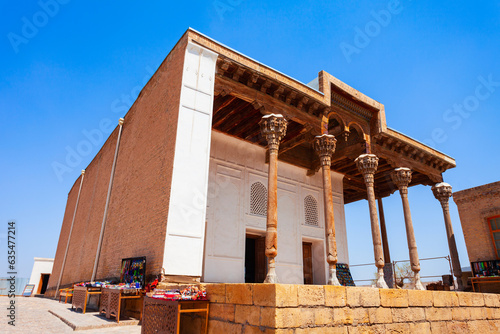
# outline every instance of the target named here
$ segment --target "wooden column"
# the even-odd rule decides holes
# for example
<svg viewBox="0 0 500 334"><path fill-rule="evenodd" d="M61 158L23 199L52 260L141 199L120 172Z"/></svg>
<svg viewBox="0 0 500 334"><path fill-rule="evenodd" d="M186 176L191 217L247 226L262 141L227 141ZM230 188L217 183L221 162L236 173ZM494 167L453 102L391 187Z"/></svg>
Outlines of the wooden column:
<svg viewBox="0 0 500 334"><path fill-rule="evenodd" d="M327 262L329 266L329 272L328 285L340 285L336 275L337 252L335 232L334 214L333 203L330 168L332 155L335 150L336 144L336 140L333 135L323 134L323 135L315 137L314 143L314 147L320 158L320 162L322 167L323 179L324 202L326 243L327 245Z"/></svg>
<svg viewBox="0 0 500 334"><path fill-rule="evenodd" d="M431 188L436 199L440 201L443 211L446 230L450 254L452 262L453 270L454 274L457 279L458 287L459 290L463 290L462 278L462 274L458 252L457 250L455 238L449 210L449 199L452 195L452 187L448 184L443 182L435 185Z"/></svg>
<svg viewBox="0 0 500 334"><path fill-rule="evenodd" d="M278 283L278 278L275 269L275 258L277 255L277 177L278 157L279 143L286 133L287 123L286 119L281 115L270 114L262 117L260 122L261 132L268 142L269 159L268 174L268 195L267 210L266 233L266 249L265 253L268 259L268 271L264 283Z"/></svg>
<svg viewBox="0 0 500 334"><path fill-rule="evenodd" d="M388 288L388 287L384 279L384 265L385 265L378 219L374 187L374 175L378 166L378 157L373 154L364 154L356 158L355 162L359 170L363 175L367 190L367 197L369 206L371 225L372 235L374 250L375 264L378 269L378 276L376 284L377 288Z"/></svg>
<svg viewBox="0 0 500 334"><path fill-rule="evenodd" d="M384 269L384 277L386 282L390 288L394 288L394 275L390 255L387 233L386 229L385 216L383 206L382 198L377 198L380 220L381 235L384 257L385 262Z"/></svg>
<svg viewBox="0 0 500 334"><path fill-rule="evenodd" d="M393 181L398 188L402 199L404 214L407 237L411 267L411 268L414 273L414 288L418 290L425 290L420 280L420 266L417 248L412 221L408 198L408 186L411 181L412 171L408 168L396 168L391 175Z"/></svg>

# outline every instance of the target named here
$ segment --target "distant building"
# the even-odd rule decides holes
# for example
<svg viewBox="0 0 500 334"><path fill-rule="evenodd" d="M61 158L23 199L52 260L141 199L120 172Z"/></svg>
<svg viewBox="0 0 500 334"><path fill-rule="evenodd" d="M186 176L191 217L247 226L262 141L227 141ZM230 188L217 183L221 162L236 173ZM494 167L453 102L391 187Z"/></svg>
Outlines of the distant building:
<svg viewBox="0 0 500 334"><path fill-rule="evenodd" d="M461 223L472 272L476 276L495 276L500 275L500 258L500 182L496 182L464 190L453 193L453 198L458 208ZM500 283L495 284L485 284L481 286L481 291L500 292Z"/></svg>
<svg viewBox="0 0 500 334"><path fill-rule="evenodd" d="M500 259L500 181L460 191L453 193L453 198L458 208L459 213L469 258L471 262Z"/></svg>
<svg viewBox="0 0 500 334"><path fill-rule="evenodd" d="M30 279L28 284L33 284L35 285L32 296L36 294L44 294L47 288L50 276L51 275L54 261L54 259L50 258L42 258L34 257L34 263Z"/></svg>

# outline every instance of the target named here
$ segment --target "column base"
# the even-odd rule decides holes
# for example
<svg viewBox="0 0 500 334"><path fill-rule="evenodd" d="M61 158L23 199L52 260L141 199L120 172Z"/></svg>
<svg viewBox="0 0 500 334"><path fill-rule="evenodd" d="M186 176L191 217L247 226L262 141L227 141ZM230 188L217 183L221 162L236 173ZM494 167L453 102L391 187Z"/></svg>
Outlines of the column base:
<svg viewBox="0 0 500 334"><path fill-rule="evenodd" d="M458 291L463 291L464 289L463 283L462 281L462 277L457 276L455 277L457 281L457 287Z"/></svg>
<svg viewBox="0 0 500 334"><path fill-rule="evenodd" d="M330 268L329 270L329 274L328 285L332 285L339 286L341 285L339 281L338 280L336 273L336 268Z"/></svg>
<svg viewBox="0 0 500 334"><path fill-rule="evenodd" d="M275 267L270 265L268 272L264 281L264 283L270 283L275 284L279 283L279 282L275 269Z"/></svg>
<svg viewBox="0 0 500 334"><path fill-rule="evenodd" d="M422 284L420 279L420 275L419 272L416 272L414 278L414 289L417 290L425 290L425 289Z"/></svg>
<svg viewBox="0 0 500 334"><path fill-rule="evenodd" d="M378 278L376 283L376 287L378 288L382 288L386 289L389 288L387 284L384 279L384 271L383 266L382 268L378 268Z"/></svg>

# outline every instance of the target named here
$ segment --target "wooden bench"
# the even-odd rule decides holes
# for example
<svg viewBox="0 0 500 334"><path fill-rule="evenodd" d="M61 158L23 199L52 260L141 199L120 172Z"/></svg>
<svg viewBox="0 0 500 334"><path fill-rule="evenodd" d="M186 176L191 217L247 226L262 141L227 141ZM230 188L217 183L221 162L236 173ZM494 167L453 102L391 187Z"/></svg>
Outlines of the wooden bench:
<svg viewBox="0 0 500 334"><path fill-rule="evenodd" d="M61 298L64 297L65 297L65 299L64 303L67 303L68 299L68 298L73 297L73 293L74 289L72 288L66 288L64 289L60 289L59 292L59 302L61 302Z"/></svg>

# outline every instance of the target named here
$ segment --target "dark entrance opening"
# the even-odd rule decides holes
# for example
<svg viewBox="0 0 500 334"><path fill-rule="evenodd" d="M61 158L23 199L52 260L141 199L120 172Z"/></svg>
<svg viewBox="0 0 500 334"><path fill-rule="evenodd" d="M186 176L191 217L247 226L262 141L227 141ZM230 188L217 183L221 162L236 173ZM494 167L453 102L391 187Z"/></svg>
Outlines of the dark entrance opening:
<svg viewBox="0 0 500 334"><path fill-rule="evenodd" d="M266 267L265 244L265 238L263 237L251 235L246 235L245 252L245 283L261 283L265 280L266 274Z"/></svg>
<svg viewBox="0 0 500 334"><path fill-rule="evenodd" d="M41 277L39 285L39 289L38 294L44 294L47 288L48 283L50 276L50 274L41 274Z"/></svg>
<svg viewBox="0 0 500 334"><path fill-rule="evenodd" d="M303 242L303 268L304 284L313 284L313 278L312 259L312 243L307 242Z"/></svg>

